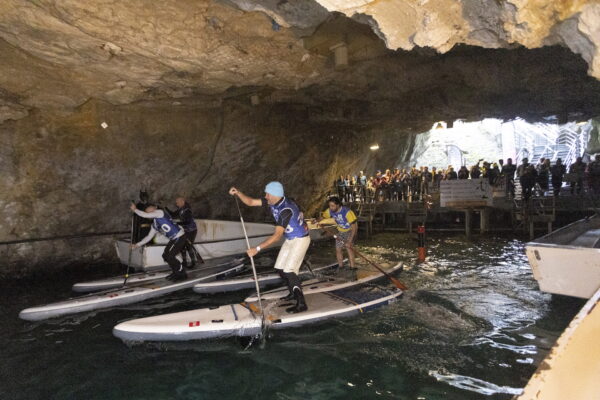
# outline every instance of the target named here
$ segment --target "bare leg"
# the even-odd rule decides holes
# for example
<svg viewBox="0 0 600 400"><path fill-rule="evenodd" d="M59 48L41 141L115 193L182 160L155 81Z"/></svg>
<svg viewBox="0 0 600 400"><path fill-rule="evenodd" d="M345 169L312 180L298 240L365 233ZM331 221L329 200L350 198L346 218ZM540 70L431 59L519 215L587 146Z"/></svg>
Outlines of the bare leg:
<svg viewBox="0 0 600 400"><path fill-rule="evenodd" d="M341 248L336 248L336 256L339 268L342 268L343 266L343 253Z"/></svg>
<svg viewBox="0 0 600 400"><path fill-rule="evenodd" d="M355 255L353 249L349 248L346 248L348 255L350 266L351 268L355 268ZM341 254L341 251L340 252Z"/></svg>

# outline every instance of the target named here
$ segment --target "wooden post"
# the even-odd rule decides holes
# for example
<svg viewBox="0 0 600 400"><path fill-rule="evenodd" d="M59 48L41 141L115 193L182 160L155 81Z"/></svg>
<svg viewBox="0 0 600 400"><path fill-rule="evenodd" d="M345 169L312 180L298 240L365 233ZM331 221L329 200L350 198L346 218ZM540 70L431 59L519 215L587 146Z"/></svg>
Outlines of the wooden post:
<svg viewBox="0 0 600 400"><path fill-rule="evenodd" d="M534 226L534 222L532 218L530 218L529 223L529 232L530 240L533 240L535 237Z"/></svg>
<svg viewBox="0 0 600 400"><path fill-rule="evenodd" d="M470 209L466 209L465 212L465 232L467 240L470 240L471 238L471 224L472 212Z"/></svg>
<svg viewBox="0 0 600 400"><path fill-rule="evenodd" d="M480 231L483 235L483 233L487 233L489 230L489 218L490 214L488 208L482 208L480 212Z"/></svg>

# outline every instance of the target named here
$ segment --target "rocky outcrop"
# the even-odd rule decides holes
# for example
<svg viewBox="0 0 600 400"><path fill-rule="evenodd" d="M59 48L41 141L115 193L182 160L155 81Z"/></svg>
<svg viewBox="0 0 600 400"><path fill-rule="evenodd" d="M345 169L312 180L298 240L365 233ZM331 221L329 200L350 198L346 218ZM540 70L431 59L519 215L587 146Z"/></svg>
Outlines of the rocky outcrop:
<svg viewBox="0 0 600 400"><path fill-rule="evenodd" d="M370 0L316 0L330 11L342 12L350 17L362 14L370 16L383 36L388 48L410 50L416 47L431 47L442 53L447 52L459 43L488 48L503 48L521 45L531 49L548 45L561 44L583 57L589 65L589 74L600 80L600 3L594 0L584 1L518 0L392 0L388 1Z"/></svg>

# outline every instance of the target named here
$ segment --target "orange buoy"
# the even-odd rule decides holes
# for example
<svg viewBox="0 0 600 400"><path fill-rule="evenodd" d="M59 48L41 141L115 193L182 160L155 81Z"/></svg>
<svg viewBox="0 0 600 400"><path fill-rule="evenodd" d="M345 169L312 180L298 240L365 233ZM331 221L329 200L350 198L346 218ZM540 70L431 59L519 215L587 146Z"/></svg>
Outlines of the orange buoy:
<svg viewBox="0 0 600 400"><path fill-rule="evenodd" d="M418 261L420 262L424 262L426 257L425 238L425 229L424 225L420 225L417 229L418 239Z"/></svg>

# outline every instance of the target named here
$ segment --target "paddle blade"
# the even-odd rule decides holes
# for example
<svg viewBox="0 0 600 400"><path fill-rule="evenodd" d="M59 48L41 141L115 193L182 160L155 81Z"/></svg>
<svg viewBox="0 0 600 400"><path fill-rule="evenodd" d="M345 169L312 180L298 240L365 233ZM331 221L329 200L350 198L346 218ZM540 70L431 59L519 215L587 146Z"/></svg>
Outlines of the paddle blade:
<svg viewBox="0 0 600 400"><path fill-rule="evenodd" d="M390 276L388 276L392 282L393 282L396 287L404 291L409 289L408 288L408 287L401 282L397 279Z"/></svg>

